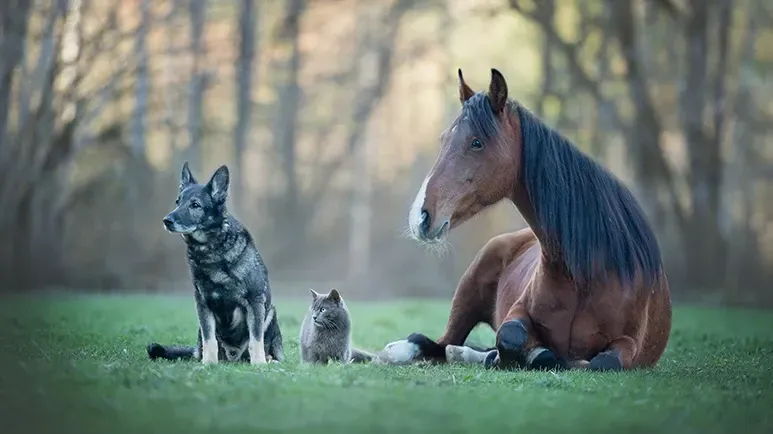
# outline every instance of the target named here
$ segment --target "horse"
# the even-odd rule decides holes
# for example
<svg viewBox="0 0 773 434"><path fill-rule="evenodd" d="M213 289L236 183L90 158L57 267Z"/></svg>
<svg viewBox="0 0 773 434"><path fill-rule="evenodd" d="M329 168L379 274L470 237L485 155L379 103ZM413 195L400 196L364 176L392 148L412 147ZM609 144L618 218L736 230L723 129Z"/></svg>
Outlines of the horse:
<svg viewBox="0 0 773 434"><path fill-rule="evenodd" d="M655 367L665 350L670 335L672 312L669 286L656 237L634 195L619 179L509 95L506 80L498 70L492 68L488 92L475 92L466 84L461 69L457 70L461 111L440 137L441 148L434 163L420 187L408 215L410 237L425 244L444 243L449 232L488 207L506 198L512 202L529 227L493 237L481 248L461 278L454 293L445 332L435 341L420 332L388 344L378 357L382 363L447 362L483 363L486 368L539 370L582 369L597 371L615 371ZM495 346L484 352L463 345L471 330L480 323L488 324L496 333Z"/></svg>

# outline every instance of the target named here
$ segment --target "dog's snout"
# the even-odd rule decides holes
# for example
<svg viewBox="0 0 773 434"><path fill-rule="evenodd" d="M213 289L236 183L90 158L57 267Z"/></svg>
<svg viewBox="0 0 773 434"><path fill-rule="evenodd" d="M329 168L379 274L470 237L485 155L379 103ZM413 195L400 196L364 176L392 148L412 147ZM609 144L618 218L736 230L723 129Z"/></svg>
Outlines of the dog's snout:
<svg viewBox="0 0 773 434"><path fill-rule="evenodd" d="M163 219L163 223L166 228L171 228L173 222L168 216Z"/></svg>

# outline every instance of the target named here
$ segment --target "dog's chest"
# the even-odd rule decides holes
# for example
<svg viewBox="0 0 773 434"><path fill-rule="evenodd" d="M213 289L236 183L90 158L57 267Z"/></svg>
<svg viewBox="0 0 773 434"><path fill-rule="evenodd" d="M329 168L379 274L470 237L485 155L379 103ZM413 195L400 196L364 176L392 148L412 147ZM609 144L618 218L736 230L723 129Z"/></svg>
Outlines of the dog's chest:
<svg viewBox="0 0 773 434"><path fill-rule="evenodd" d="M249 337L246 309L236 301L225 298L219 297L215 299L204 300L215 317L216 324L215 333L218 341L225 351L226 357L230 360L237 360L241 358L248 345Z"/></svg>

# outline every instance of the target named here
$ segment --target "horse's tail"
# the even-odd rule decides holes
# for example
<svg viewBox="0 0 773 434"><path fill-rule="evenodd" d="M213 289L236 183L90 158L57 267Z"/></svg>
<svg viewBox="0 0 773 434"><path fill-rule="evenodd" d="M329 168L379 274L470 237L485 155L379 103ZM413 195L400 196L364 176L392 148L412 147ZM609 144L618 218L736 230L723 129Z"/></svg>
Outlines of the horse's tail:
<svg viewBox="0 0 773 434"><path fill-rule="evenodd" d="M189 360L193 358L195 350L195 348L191 346L170 345L166 346L156 343L151 343L147 348L147 352L150 359L154 360L159 358L169 360Z"/></svg>
<svg viewBox="0 0 773 434"><path fill-rule="evenodd" d="M355 348L351 348L351 353L350 357L351 363L363 363L370 362L374 357L374 355L368 352Z"/></svg>

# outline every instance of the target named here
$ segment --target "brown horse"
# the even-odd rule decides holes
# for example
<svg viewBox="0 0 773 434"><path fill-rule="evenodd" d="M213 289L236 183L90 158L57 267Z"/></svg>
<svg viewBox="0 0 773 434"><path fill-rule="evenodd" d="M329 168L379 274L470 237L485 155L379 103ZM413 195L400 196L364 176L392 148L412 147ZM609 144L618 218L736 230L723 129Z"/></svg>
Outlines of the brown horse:
<svg viewBox="0 0 773 434"><path fill-rule="evenodd" d="M461 279L456 290L445 332L436 342L418 332L386 346L379 360L388 363L408 363L421 360L483 362L486 367L539 369L584 368L595 370L617 370L654 366L662 356L670 334L672 312L668 282L663 269L658 242L634 196L615 176L577 149L569 141L508 96L506 81L500 72L492 68L489 91L475 93L465 82L459 69L460 114L440 137L441 149L437 159L423 183L408 215L411 236L424 243L442 243L448 232L492 204L506 198L513 202L530 228L494 237L481 249ZM496 348L481 354L462 345L473 328L482 321L496 330Z"/></svg>

